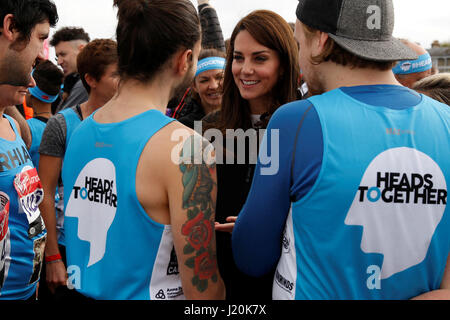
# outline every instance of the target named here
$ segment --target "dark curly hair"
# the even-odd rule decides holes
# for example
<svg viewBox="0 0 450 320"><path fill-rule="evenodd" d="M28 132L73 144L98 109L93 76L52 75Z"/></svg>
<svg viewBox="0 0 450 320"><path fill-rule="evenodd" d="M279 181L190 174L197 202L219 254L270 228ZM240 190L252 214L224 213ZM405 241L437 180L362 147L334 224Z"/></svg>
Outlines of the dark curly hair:
<svg viewBox="0 0 450 320"><path fill-rule="evenodd" d="M83 40L89 43L90 39L90 38L83 28L75 27L64 27L55 32L50 42L51 47L52 46L56 46L61 42L77 40Z"/></svg>
<svg viewBox="0 0 450 320"><path fill-rule="evenodd" d="M1 0L0 7L0 18L2 22L7 14L13 14L13 23L12 27L20 32L20 37L15 41L20 42L28 42L30 39L32 30L36 25L45 21L48 21L51 27L54 27L58 21L57 9L54 3L49 0Z"/></svg>
<svg viewBox="0 0 450 320"><path fill-rule="evenodd" d="M85 79L85 75L88 74L96 80L99 81L104 74L107 67L112 64L118 62L117 48L117 44L114 40L108 39L95 39L86 45L80 52L77 57L77 66L80 77L84 86L89 93L91 89Z"/></svg>

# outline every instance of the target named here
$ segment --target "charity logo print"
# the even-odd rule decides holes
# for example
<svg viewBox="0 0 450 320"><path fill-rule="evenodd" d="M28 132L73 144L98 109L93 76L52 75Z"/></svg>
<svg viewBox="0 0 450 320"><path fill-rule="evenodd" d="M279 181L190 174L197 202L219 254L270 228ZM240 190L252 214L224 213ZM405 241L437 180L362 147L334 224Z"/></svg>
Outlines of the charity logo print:
<svg viewBox="0 0 450 320"><path fill-rule="evenodd" d="M387 150L375 157L369 165L364 174L345 220L345 224L363 226L361 246L362 251L366 253L379 253L384 255L381 271L381 279L385 279L422 262L426 255L433 235L445 211L447 199L447 185L443 174L437 163L426 154L411 148L402 147Z"/></svg>
<svg viewBox="0 0 450 320"><path fill-rule="evenodd" d="M166 297L163 290L161 288L155 296L156 299L166 299Z"/></svg>
<svg viewBox="0 0 450 320"><path fill-rule="evenodd" d="M155 260L154 261L153 269L151 276L149 290L149 295L151 299L181 300L185 299L182 287L177 256L173 242L171 227L170 225L166 225L162 234Z"/></svg>
<svg viewBox="0 0 450 320"><path fill-rule="evenodd" d="M110 160L103 158L97 158L86 164L79 174L72 189L65 213L66 217L74 217L78 218L78 235L79 239L90 242L90 253L87 268L101 260L105 254L107 234L116 215L117 203L116 172L114 164Z"/></svg>

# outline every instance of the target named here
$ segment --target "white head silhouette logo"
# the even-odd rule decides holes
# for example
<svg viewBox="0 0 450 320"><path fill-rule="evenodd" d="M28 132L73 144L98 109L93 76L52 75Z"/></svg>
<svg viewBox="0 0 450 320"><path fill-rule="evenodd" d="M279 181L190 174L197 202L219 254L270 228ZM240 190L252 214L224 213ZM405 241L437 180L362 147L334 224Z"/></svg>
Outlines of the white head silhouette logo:
<svg viewBox="0 0 450 320"><path fill-rule="evenodd" d="M363 225L361 248L364 253L379 253L384 255L381 271L381 279L385 279L422 262L426 256L433 234L442 217L446 207L447 195L447 187L443 173L436 163L426 154L411 148L402 147L387 150L375 157L366 170L361 181L360 186L345 220L346 225Z"/></svg>
<svg viewBox="0 0 450 320"><path fill-rule="evenodd" d="M115 217L117 206L116 176L114 164L110 160L103 158L97 158L88 163L79 174L71 193L65 213L66 216L78 218L78 238L90 242L90 251L88 267L94 264L103 258L106 248L107 233Z"/></svg>

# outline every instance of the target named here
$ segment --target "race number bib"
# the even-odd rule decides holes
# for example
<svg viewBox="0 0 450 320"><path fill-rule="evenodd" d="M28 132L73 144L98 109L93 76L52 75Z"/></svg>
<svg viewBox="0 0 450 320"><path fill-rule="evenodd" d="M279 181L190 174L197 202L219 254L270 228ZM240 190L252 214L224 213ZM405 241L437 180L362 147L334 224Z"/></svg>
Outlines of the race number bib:
<svg viewBox="0 0 450 320"><path fill-rule="evenodd" d="M36 169L29 166L23 168L21 173L17 174L14 180L14 185L19 197L18 201L19 203L19 212L23 212L25 214L29 224L28 237L32 238L42 232L44 228L43 221L40 214L39 205L42 202L44 194L40 179L39 178Z"/></svg>

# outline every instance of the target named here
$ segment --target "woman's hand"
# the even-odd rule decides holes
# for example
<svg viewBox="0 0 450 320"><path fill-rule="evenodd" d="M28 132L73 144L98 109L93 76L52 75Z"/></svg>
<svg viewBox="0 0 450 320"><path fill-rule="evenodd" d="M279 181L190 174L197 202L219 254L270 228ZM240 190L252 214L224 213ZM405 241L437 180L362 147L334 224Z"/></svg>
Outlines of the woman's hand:
<svg viewBox="0 0 450 320"><path fill-rule="evenodd" d="M229 223L224 223L222 224L218 222L215 222L215 229L216 231L227 232L231 233L233 230L235 223L236 219L237 221L237 216L230 216L226 218L226 221Z"/></svg>

